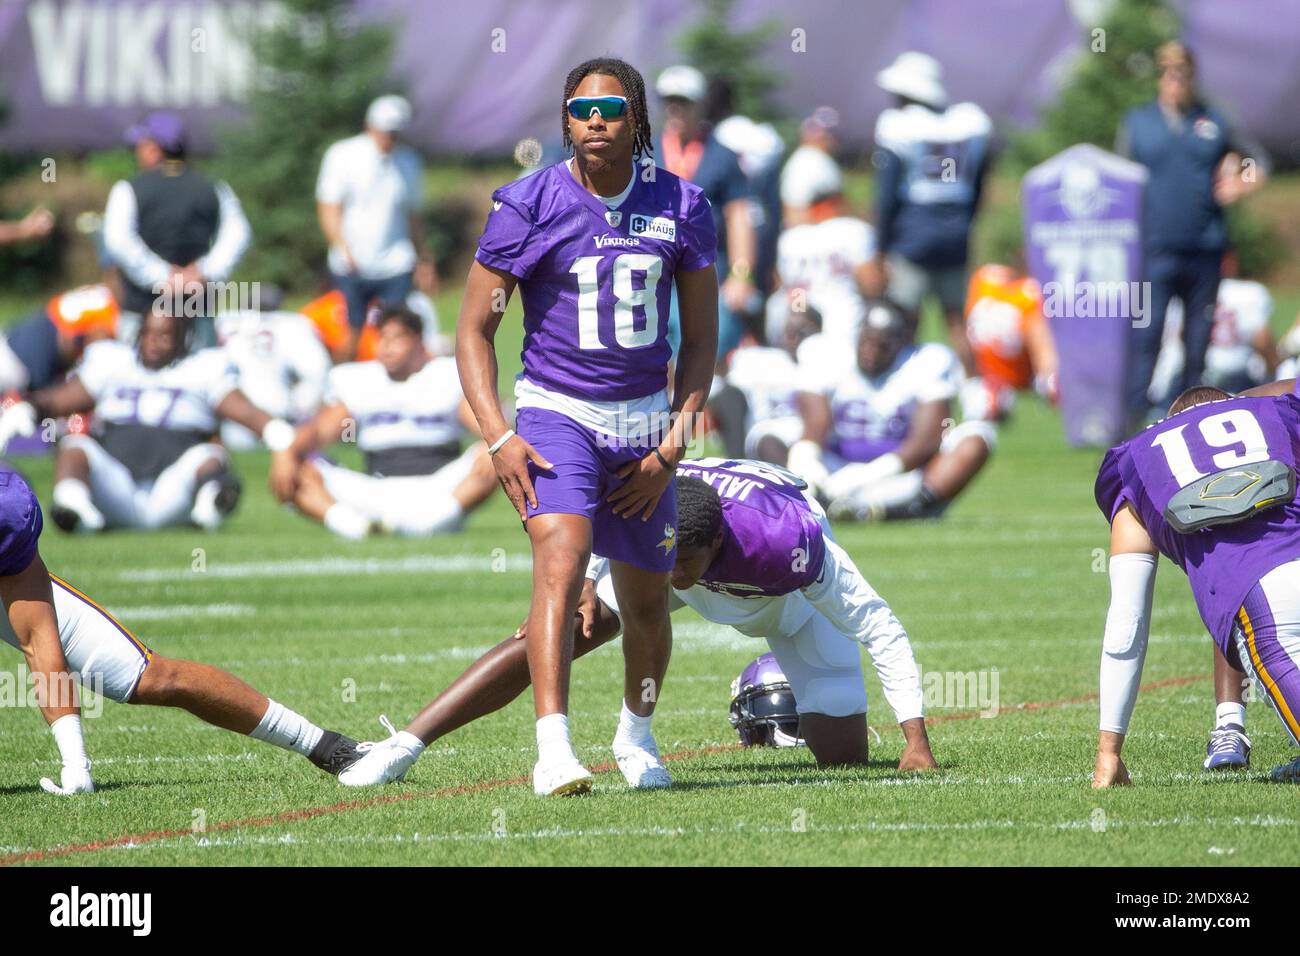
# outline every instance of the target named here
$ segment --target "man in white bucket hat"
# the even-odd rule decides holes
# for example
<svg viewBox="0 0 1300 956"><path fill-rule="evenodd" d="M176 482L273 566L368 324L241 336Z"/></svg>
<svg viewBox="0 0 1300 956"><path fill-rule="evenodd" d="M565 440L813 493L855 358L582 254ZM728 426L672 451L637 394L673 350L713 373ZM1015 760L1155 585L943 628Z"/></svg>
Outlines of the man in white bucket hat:
<svg viewBox="0 0 1300 956"><path fill-rule="evenodd" d="M970 102L950 105L939 61L923 53L908 50L877 74L877 85L897 99L894 106L880 113L875 130L876 147L878 252L873 267L879 279L888 281L887 296L916 320L928 294L937 294L949 327L952 344L968 374L974 374L974 364L963 321L968 239L989 160L991 122L981 108Z"/></svg>

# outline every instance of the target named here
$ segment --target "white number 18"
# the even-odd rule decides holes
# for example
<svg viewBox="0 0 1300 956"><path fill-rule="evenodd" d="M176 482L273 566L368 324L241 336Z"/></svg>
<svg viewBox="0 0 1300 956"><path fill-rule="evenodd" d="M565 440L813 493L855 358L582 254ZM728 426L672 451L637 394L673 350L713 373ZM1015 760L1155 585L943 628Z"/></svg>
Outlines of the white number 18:
<svg viewBox="0 0 1300 956"><path fill-rule="evenodd" d="M654 344L658 339L658 317L656 287L662 273L663 261L659 256L641 253L624 253L613 259L612 288L615 297L614 318L614 333L618 345L628 349L639 348ZM598 265L602 256L586 256L576 259L570 271L578 276L578 319L580 348L590 350L607 348L600 340L598 307L599 293ZM645 326L639 331L635 329L635 309L638 305L644 308ZM644 273L643 288L633 288L633 275L636 271Z"/></svg>

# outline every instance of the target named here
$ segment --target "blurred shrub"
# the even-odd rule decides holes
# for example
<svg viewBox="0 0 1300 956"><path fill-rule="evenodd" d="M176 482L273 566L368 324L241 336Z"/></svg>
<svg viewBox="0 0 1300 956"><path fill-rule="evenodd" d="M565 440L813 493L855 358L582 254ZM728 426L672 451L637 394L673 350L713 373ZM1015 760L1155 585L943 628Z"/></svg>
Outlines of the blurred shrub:
<svg viewBox="0 0 1300 956"><path fill-rule="evenodd" d="M360 133L366 108L373 97L390 90L386 78L392 62L392 30L386 25L358 23L347 0L280 0L277 19L254 28L249 38L259 76L248 102L245 121L225 131L210 171L228 181L240 198L253 230L253 244L240 271L257 270L241 277L273 282L289 290L311 289L324 269L325 244L317 223L314 193L321 156L333 141Z"/></svg>

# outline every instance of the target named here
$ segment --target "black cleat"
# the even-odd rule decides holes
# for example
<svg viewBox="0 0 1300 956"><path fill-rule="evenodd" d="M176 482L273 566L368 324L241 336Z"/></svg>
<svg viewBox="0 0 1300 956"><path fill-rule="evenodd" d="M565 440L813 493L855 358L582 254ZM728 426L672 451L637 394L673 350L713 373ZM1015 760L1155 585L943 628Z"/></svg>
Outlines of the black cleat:
<svg viewBox="0 0 1300 956"><path fill-rule="evenodd" d="M321 770L329 774L336 776L357 761L362 755L357 749L358 742L350 738L332 731L325 731L320 741L308 756L309 760Z"/></svg>
<svg viewBox="0 0 1300 956"><path fill-rule="evenodd" d="M220 486L214 502L216 508L223 517L229 516L238 505L242 492L242 483L237 476L229 472L224 472L215 479Z"/></svg>
<svg viewBox="0 0 1300 956"><path fill-rule="evenodd" d="M60 530L67 533L76 532L80 520L78 514L72 509L52 504L49 510L50 518Z"/></svg>

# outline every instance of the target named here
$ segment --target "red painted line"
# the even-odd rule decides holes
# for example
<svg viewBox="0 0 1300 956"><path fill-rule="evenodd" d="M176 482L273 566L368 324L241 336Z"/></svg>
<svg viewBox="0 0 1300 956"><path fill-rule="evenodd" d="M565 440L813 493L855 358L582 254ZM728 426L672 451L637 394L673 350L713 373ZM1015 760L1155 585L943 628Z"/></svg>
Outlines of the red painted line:
<svg viewBox="0 0 1300 956"><path fill-rule="evenodd" d="M407 802L412 800L470 795L528 783L529 775L517 776L423 791L388 794L281 812L276 814L223 821L208 826L200 835L298 822L350 811ZM150 831L79 844L68 844L0 857L0 866L42 861L61 857L196 835L191 829L168 829ZM1048 709L1098 700L1099 694L1093 693L1058 700L1030 702L998 708L998 715ZM677 751L663 756L664 761L681 761L741 749L739 742ZM1142 685L1141 692L1190 684L1211 677L1207 674L1169 678ZM925 718L928 725L977 718L983 713L979 709ZM607 773L617 768L613 762L607 762L590 767L593 773Z"/></svg>

